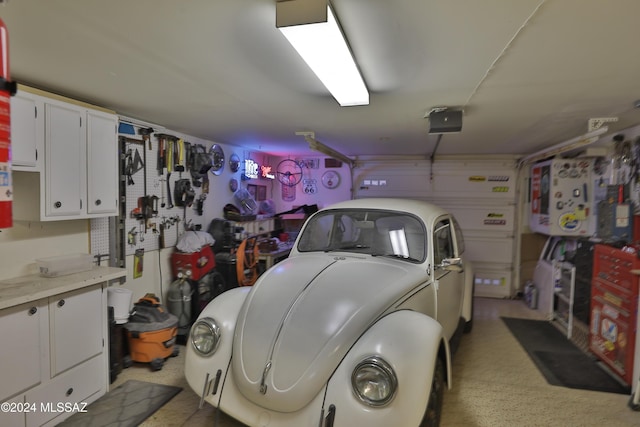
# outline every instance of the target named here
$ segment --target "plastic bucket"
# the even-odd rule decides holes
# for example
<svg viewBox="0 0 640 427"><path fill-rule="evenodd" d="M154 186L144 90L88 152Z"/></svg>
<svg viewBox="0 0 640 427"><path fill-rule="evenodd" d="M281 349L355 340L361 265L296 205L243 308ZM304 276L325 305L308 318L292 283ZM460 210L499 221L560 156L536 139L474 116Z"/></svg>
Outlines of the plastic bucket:
<svg viewBox="0 0 640 427"><path fill-rule="evenodd" d="M127 323L131 307L132 299L132 291L128 289L123 288L109 287L107 290L108 306L114 307L114 319L117 324Z"/></svg>

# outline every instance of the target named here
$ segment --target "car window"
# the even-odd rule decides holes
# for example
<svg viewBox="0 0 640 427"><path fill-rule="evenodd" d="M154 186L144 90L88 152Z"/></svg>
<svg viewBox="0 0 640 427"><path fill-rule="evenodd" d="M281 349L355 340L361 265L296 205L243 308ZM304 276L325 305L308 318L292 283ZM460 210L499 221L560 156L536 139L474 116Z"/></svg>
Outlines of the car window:
<svg viewBox="0 0 640 427"><path fill-rule="evenodd" d="M455 249L453 243L450 220L445 219L438 222L437 223L434 229L434 264L437 265L441 264L443 259L455 257Z"/></svg>
<svg viewBox="0 0 640 427"><path fill-rule="evenodd" d="M300 237L297 249L301 252L320 251L342 251L362 253L378 256L391 256L412 261L421 261L425 259L427 247L425 228L420 220L416 217L407 213L383 210L372 210L355 209L351 210L331 210L318 213L307 221Z"/></svg>

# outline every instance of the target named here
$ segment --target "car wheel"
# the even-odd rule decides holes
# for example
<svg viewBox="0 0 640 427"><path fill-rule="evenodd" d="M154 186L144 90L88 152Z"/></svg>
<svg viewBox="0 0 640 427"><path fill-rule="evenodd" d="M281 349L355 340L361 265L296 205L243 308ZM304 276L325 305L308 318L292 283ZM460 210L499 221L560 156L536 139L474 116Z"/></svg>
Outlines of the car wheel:
<svg viewBox="0 0 640 427"><path fill-rule="evenodd" d="M429 401L420 427L439 427L443 403L445 383L445 374L444 365L441 359L437 358L435 366L431 389L429 396Z"/></svg>
<svg viewBox="0 0 640 427"><path fill-rule="evenodd" d="M469 333L472 331L473 327L473 319L465 323L463 331L465 333Z"/></svg>

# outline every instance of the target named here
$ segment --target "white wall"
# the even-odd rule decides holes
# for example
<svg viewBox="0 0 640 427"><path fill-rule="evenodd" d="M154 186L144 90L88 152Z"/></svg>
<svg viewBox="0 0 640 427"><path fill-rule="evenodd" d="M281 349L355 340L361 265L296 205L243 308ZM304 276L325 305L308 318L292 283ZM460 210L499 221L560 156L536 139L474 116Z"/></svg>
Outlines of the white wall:
<svg viewBox="0 0 640 427"><path fill-rule="evenodd" d="M92 250L96 245L96 233L91 231L92 222L88 220L73 220L69 221L35 222L14 221L14 227L0 231L0 280L38 273L36 259L65 254L106 252ZM228 203L235 203L228 182L235 177L243 188L248 184L266 185L267 197L273 199L279 212L289 210L296 206L307 204L316 204L320 207L349 198L351 185L349 169L345 166L337 170L342 177L341 184L335 189L329 190L321 185L321 176L326 170L321 157L320 169L304 169L305 179L317 179L317 194L305 194L301 182L296 188L296 199L291 202L283 201L281 195L281 183L265 179L242 181L243 162L238 172L232 173L228 165L228 160L232 153L237 154L242 160L246 157L270 164L275 168L283 158L271 158L263 153L247 151L240 147L219 144L225 153L226 163L220 175L209 174L209 192L204 203L203 216L195 215L193 208L187 208L186 217L206 231L212 219L223 217L223 207ZM148 292L164 296L173 280L170 264L170 257L175 248L159 249L159 234L147 231L144 243L137 239L136 245L127 247L126 265L127 277L123 287L132 290L134 302ZM147 161L147 193L160 196L160 182L154 168L156 155L149 151ZM136 248L144 248L143 275L139 278L133 278L134 252ZM211 146L213 142L196 138L185 134L163 130L163 132L183 138L190 142ZM182 223L167 230L167 240L172 247L182 231ZM161 210L158 216L183 215L183 209L177 207L171 210ZM127 210L132 210L135 198L128 197ZM141 182L142 171L134 177ZM131 226L131 219L127 219L127 227ZM152 137L153 147L158 142ZM189 177L189 173L183 173L183 177ZM139 136L124 135L135 138ZM108 234L103 237L108 240Z"/></svg>

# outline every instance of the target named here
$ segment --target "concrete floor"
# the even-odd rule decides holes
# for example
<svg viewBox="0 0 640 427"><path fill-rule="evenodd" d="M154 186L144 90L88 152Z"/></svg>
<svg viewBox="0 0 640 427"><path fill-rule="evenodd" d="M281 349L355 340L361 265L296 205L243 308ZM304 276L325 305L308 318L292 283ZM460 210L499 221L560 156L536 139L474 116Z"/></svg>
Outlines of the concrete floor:
<svg viewBox="0 0 640 427"><path fill-rule="evenodd" d="M577 390L549 385L501 320L500 316L540 319L539 312L527 308L522 301L476 298L473 331L464 336L454 360L453 371L453 387L445 393L442 426L480 427L553 426L563 427L574 426L640 426L640 412L631 411L627 405L630 396L616 394ZM209 405L198 411L199 398L188 386L183 375L184 349L182 346L180 356L168 360L161 371L151 372L146 365L135 365L123 371L111 386L113 388L131 379L181 386L185 389L143 423L142 427L212 426L217 412ZM244 425L220 413L219 427L240 427Z"/></svg>

